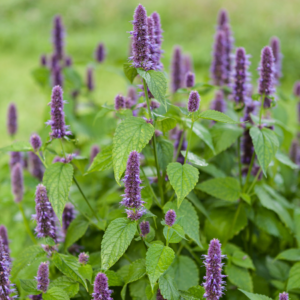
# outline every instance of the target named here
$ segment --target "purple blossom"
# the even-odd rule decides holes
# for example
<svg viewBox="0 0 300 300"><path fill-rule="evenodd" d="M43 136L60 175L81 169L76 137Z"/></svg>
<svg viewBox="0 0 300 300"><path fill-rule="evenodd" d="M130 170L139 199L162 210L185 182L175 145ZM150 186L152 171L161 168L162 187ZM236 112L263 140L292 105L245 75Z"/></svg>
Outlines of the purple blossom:
<svg viewBox="0 0 300 300"><path fill-rule="evenodd" d="M6 254L7 258L7 259L9 262L11 261L10 256L9 241L6 227L4 225L0 225L0 241L2 238L3 248Z"/></svg>
<svg viewBox="0 0 300 300"><path fill-rule="evenodd" d="M35 177L41 182L43 178L44 172L43 164L42 163L40 159L35 153L29 151L28 156L29 170L32 175L33 176Z"/></svg>
<svg viewBox="0 0 300 300"><path fill-rule="evenodd" d="M98 63L102 63L105 59L106 55L105 47L103 43L99 43L96 48L95 54L95 58Z"/></svg>
<svg viewBox="0 0 300 300"><path fill-rule="evenodd" d="M127 109L131 109L132 105L133 105L131 99L129 97L125 97L125 108Z"/></svg>
<svg viewBox="0 0 300 300"><path fill-rule="evenodd" d="M160 107L160 103L158 101L152 100L151 100L150 104L150 108L151 110L158 109ZM147 103L145 102L141 104L140 107L147 108Z"/></svg>
<svg viewBox="0 0 300 300"><path fill-rule="evenodd" d="M133 86L129 86L127 93L127 97L131 100L132 105L135 105L137 103L138 97L136 90L137 89Z"/></svg>
<svg viewBox="0 0 300 300"><path fill-rule="evenodd" d="M217 28L222 30L224 26L225 25L229 23L229 18L227 10L223 9L222 8L219 12L218 17Z"/></svg>
<svg viewBox="0 0 300 300"><path fill-rule="evenodd" d="M183 57L183 63L182 61L183 67L183 75L185 75L189 72L192 72L193 70L193 66L192 59L191 55L187 54L184 54Z"/></svg>
<svg viewBox="0 0 300 300"><path fill-rule="evenodd" d="M87 70L86 85L89 91L93 91L95 87L94 86L94 81L93 70L90 66Z"/></svg>
<svg viewBox="0 0 300 300"><path fill-rule="evenodd" d="M157 293L156 300L166 300L162 295L160 289L158 289Z"/></svg>
<svg viewBox="0 0 300 300"><path fill-rule="evenodd" d="M65 206L62 216L62 228L64 233L66 234L67 230L69 227L71 222L74 220L75 216L75 212L74 207L71 203L67 203Z"/></svg>
<svg viewBox="0 0 300 300"><path fill-rule="evenodd" d="M195 74L190 71L186 73L185 76L185 87L189 88L194 87L195 83Z"/></svg>
<svg viewBox="0 0 300 300"><path fill-rule="evenodd" d="M215 98L214 99L211 103L210 109L215 110L224 113L226 111L227 107L227 105L225 99L224 94L222 90L218 90L215 94Z"/></svg>
<svg viewBox="0 0 300 300"><path fill-rule="evenodd" d="M49 280L49 267L48 262L42 262L39 266L36 279L37 279L37 289L44 292L44 293L47 292L49 285L50 281Z"/></svg>
<svg viewBox="0 0 300 300"><path fill-rule="evenodd" d="M14 136L16 133L18 128L17 119L17 111L16 106L14 103L10 103L8 108L7 119L7 129L8 133L10 136Z"/></svg>
<svg viewBox="0 0 300 300"><path fill-rule="evenodd" d="M260 65L258 69L260 71L259 86L259 93L260 95L264 95L265 98L263 99L265 108L269 108L271 105L271 99L266 96L273 96L271 95L275 92L274 83L274 75L275 71L274 58L272 51L272 49L268 46L267 46L262 49L261 54L261 58Z"/></svg>
<svg viewBox="0 0 300 300"><path fill-rule="evenodd" d="M52 90L51 103L50 101L51 111L51 120L46 123L47 125L51 125L52 133L49 134L53 138L62 138L67 135L71 135L71 132L66 130L69 128L65 125L64 104L67 102L63 100L63 92L61 87L59 86L55 86Z"/></svg>
<svg viewBox="0 0 300 300"><path fill-rule="evenodd" d="M131 221L135 221L140 219L146 212L146 210L142 208L140 208L136 210L125 209L126 215L127 213L127 218L131 220Z"/></svg>
<svg viewBox="0 0 300 300"><path fill-rule="evenodd" d="M63 79L62 68L58 65L56 65L51 71L52 81L52 85L53 87L57 86L61 86L62 88L63 84Z"/></svg>
<svg viewBox="0 0 300 300"><path fill-rule="evenodd" d="M223 86L226 82L227 77L226 60L225 35L223 31L218 31L215 36L214 48L213 53L213 58L211 68L211 76L213 84L219 86Z"/></svg>
<svg viewBox="0 0 300 300"><path fill-rule="evenodd" d="M224 287L225 281L222 279L227 276L222 274L222 265L223 267L222 259L227 256L221 254L221 245L218 239L213 239L210 243L208 251L208 255L203 255L205 259L204 264L206 268L206 276L204 276L205 282L203 285L205 289L205 294L202 296L210 300L218 300L223 294Z"/></svg>
<svg viewBox="0 0 300 300"><path fill-rule="evenodd" d="M22 152L10 152L10 167L11 169L18 163L23 166L23 159Z"/></svg>
<svg viewBox="0 0 300 300"><path fill-rule="evenodd" d="M241 119L242 122L251 122L249 123L254 124L251 118L251 114L255 115L257 114L257 110L260 105L259 102L254 101L251 99L250 98L248 103L247 101L244 111L244 115Z"/></svg>
<svg viewBox="0 0 300 300"><path fill-rule="evenodd" d="M98 273L95 279L94 284L94 293L92 294L93 298L93 300L113 300L113 298L111 296L112 290L109 290L108 281L108 280L107 276L103 273Z"/></svg>
<svg viewBox="0 0 300 300"><path fill-rule="evenodd" d="M39 295L29 295L29 298L32 300L42 300L43 298L42 299L42 294L37 294Z"/></svg>
<svg viewBox="0 0 300 300"><path fill-rule="evenodd" d="M32 134L30 140L31 145L35 152L37 152L40 148L42 146L42 142L40 136L36 134Z"/></svg>
<svg viewBox="0 0 300 300"><path fill-rule="evenodd" d="M161 26L160 15L156 12L154 12L153 14L152 12L152 16L154 24L154 36L155 46L154 53L155 57L156 67L157 70L161 70L163 67L163 66L160 60L163 52L161 49L162 41L162 32Z"/></svg>
<svg viewBox="0 0 300 300"><path fill-rule="evenodd" d="M124 109L125 107L125 97L123 95L119 94L115 97L115 109L117 110Z"/></svg>
<svg viewBox="0 0 300 300"><path fill-rule="evenodd" d="M173 226L176 220L176 215L175 211L171 209L172 210L167 211L167 213L165 215L165 221L166 225L171 226Z"/></svg>
<svg viewBox="0 0 300 300"><path fill-rule="evenodd" d="M226 73L225 84L229 84L230 82L230 77L232 69L231 54L233 46L233 39L230 26L229 24L225 24L223 30L225 38L225 67Z"/></svg>
<svg viewBox="0 0 300 300"><path fill-rule="evenodd" d="M64 157L60 158L60 162L63 163L67 164L68 163L69 163L73 160L76 155L77 154L67 154L66 157Z"/></svg>
<svg viewBox="0 0 300 300"><path fill-rule="evenodd" d="M149 45L149 62L151 65L151 69L156 70L157 68L156 54L155 50L156 50L155 36L154 29L154 22L152 16L149 16L147 19L147 26Z"/></svg>
<svg viewBox="0 0 300 300"><path fill-rule="evenodd" d="M73 64L72 58L69 56L65 57L65 61L64 59L65 62L64 63L65 67L71 67Z"/></svg>
<svg viewBox="0 0 300 300"><path fill-rule="evenodd" d="M181 151L183 151L187 149L187 143L185 139L184 132L183 130L179 130L176 134L174 146L174 151L175 155L177 155L179 144L180 146L180 141L182 137L182 142L180 151L178 156L177 161L178 162L182 164L184 163L184 158L182 154L181 155ZM182 136L183 134L183 138Z"/></svg>
<svg viewBox="0 0 300 300"><path fill-rule="evenodd" d="M299 143L297 139L294 139L292 142L290 149L290 157L293 162L299 166L300 164L300 150Z"/></svg>
<svg viewBox="0 0 300 300"><path fill-rule="evenodd" d="M79 254L78 260L80 264L86 265L89 259L89 255L86 253L83 252Z"/></svg>
<svg viewBox="0 0 300 300"><path fill-rule="evenodd" d="M140 4L136 8L134 15L134 20L132 21L133 25L133 29L130 33L132 36L132 48L133 56L129 57L131 61L132 59L132 63L135 68L142 68L148 71L152 66L151 62L149 62L150 55L149 50L148 26L147 25L147 13L145 8Z"/></svg>
<svg viewBox="0 0 300 300"><path fill-rule="evenodd" d="M280 51L280 41L278 37L272 37L270 41L270 46L272 50L274 58L274 66L275 64L274 71L274 82L277 86L279 83L279 81L282 76L281 68L282 62L282 55Z"/></svg>
<svg viewBox="0 0 300 300"><path fill-rule="evenodd" d="M94 145L91 147L90 156L90 162L92 163L94 159L100 151L100 147L98 145Z"/></svg>
<svg viewBox="0 0 300 300"><path fill-rule="evenodd" d="M300 81L297 81L296 83L295 81L294 88L293 92L296 97L300 97Z"/></svg>
<svg viewBox="0 0 300 300"><path fill-rule="evenodd" d="M178 89L182 88L183 80L182 76L183 76L182 50L181 47L177 46L175 46L173 50L173 54L171 64L171 89L172 93L175 93Z"/></svg>
<svg viewBox="0 0 300 300"><path fill-rule="evenodd" d="M18 163L12 168L11 175L12 192L14 196L14 201L18 203L22 201L24 193L23 173L22 167L20 163Z"/></svg>
<svg viewBox="0 0 300 300"><path fill-rule="evenodd" d="M251 138L249 129L245 129L243 133L241 147L242 151L242 155L241 160L243 164L249 165L251 161L252 156L254 151L254 147L252 142L252 138Z"/></svg>
<svg viewBox="0 0 300 300"><path fill-rule="evenodd" d="M248 60L249 56L246 53L244 48L237 48L235 56L235 64L233 74L232 95L232 96L236 103L247 103L247 97L249 89L250 81L249 75L248 68L250 64Z"/></svg>
<svg viewBox="0 0 300 300"><path fill-rule="evenodd" d="M54 17L53 24L53 28L52 35L53 43L54 53L58 60L60 60L63 58L64 54L64 38L65 34L64 29L64 25L63 27L61 16L58 15Z"/></svg>
<svg viewBox="0 0 300 300"><path fill-rule="evenodd" d="M35 199L36 205L35 210L36 208L36 215L32 216L35 220L36 218L37 226L35 230L37 234L37 237L41 238L42 237L49 237L53 239L55 241L57 240L56 233L55 221L54 219L55 215L52 207L47 195L47 192L46 187L41 184L39 184L36 189L36 195Z"/></svg>
<svg viewBox="0 0 300 300"><path fill-rule="evenodd" d="M47 65L47 59L46 55L41 55L40 60L40 64L42 67L46 67Z"/></svg>
<svg viewBox="0 0 300 300"><path fill-rule="evenodd" d="M191 91L189 96L188 105L188 110L190 113L195 112L199 109L200 101L200 97L197 91Z"/></svg>
<svg viewBox="0 0 300 300"><path fill-rule="evenodd" d="M143 221L139 224L141 232L141 234L144 238L150 231L150 224L149 222L144 220L145 221Z"/></svg>
<svg viewBox="0 0 300 300"><path fill-rule="evenodd" d="M281 293L279 295L279 300L289 300L289 294L285 292Z"/></svg>
<svg viewBox="0 0 300 300"><path fill-rule="evenodd" d="M51 71L58 66L59 66L59 62L55 54L52 54L50 58L50 66L49 66L51 70Z"/></svg>

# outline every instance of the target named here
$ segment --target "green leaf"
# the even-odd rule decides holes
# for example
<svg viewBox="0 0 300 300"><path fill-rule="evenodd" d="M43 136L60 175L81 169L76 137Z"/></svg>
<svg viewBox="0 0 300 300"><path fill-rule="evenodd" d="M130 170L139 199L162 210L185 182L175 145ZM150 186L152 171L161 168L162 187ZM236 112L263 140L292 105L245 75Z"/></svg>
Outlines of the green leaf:
<svg viewBox="0 0 300 300"><path fill-rule="evenodd" d="M130 284L129 286L130 294L133 300L148 300L147 296L146 295L146 289L148 285L149 287L149 281L145 279L142 279L138 281Z"/></svg>
<svg viewBox="0 0 300 300"><path fill-rule="evenodd" d="M201 171L210 175L213 177L217 178L222 177L226 177L226 174L220 169L219 169L214 165L210 163L208 166L204 167L199 167L198 165L198 167Z"/></svg>
<svg viewBox="0 0 300 300"><path fill-rule="evenodd" d="M31 144L28 142L24 142L18 141L20 142L16 142L11 145L1 148L0 147L0 152L24 152L33 151Z"/></svg>
<svg viewBox="0 0 300 300"><path fill-rule="evenodd" d="M256 127L252 127L250 130L250 135L252 139L256 155L257 155L258 161L260 165L265 176L267 176L267 169L270 163L273 159L278 149L279 145L278 138L277 138L275 133L271 130L266 128L260 129Z"/></svg>
<svg viewBox="0 0 300 300"><path fill-rule="evenodd" d="M159 278L159 285L160 291L164 299L173 300L178 300L180 296L175 282L174 281L169 275L164 275Z"/></svg>
<svg viewBox="0 0 300 300"><path fill-rule="evenodd" d="M120 179L126 167L127 160L129 155L131 151L135 150L140 153L147 144L153 135L154 131L154 127L141 118L135 117L130 117L123 120L117 127L113 140L113 148L112 153L113 159L113 163L115 178L118 184L120 184Z"/></svg>
<svg viewBox="0 0 300 300"><path fill-rule="evenodd" d="M49 288L57 287L62 289L70 296L68 297L73 297L78 293L79 289L79 283L78 283L72 279L65 276L61 276L50 282Z"/></svg>
<svg viewBox="0 0 300 300"><path fill-rule="evenodd" d="M230 264L225 267L225 271L228 276L228 279L235 285L239 288L241 288L249 292L253 292L253 286L252 279L248 270L244 268L239 267L232 264Z"/></svg>
<svg viewBox="0 0 300 300"><path fill-rule="evenodd" d="M235 251L232 256L232 262L236 265L245 268L247 268L255 270L255 268L251 259L248 254L244 253L246 252L239 251Z"/></svg>
<svg viewBox="0 0 300 300"><path fill-rule="evenodd" d="M162 244L152 244L149 248L146 254L146 269L150 282L152 290L157 280L169 267L173 261L175 256L174 252L170 247L161 245Z"/></svg>
<svg viewBox="0 0 300 300"><path fill-rule="evenodd" d="M93 271L92 266L88 264L81 266L78 268L78 272L82 275L82 277L89 281L91 283L92 283L92 279Z"/></svg>
<svg viewBox="0 0 300 300"><path fill-rule="evenodd" d="M65 249L66 249L76 242L79 239L84 235L89 225L89 223L86 219L86 218L81 215L78 215L71 223L69 227L68 228L65 240L65 244L64 245Z"/></svg>
<svg viewBox="0 0 300 300"><path fill-rule="evenodd" d="M142 69L138 69L137 71L140 76L146 81L148 87L155 99L159 101L165 108L167 111L167 100L165 97L167 89L167 81L165 76L162 72L158 71L151 70L146 72Z"/></svg>
<svg viewBox="0 0 300 300"><path fill-rule="evenodd" d="M167 132L177 126L177 121L175 119L167 117L165 117L162 119L156 120L156 124L157 128L163 132Z"/></svg>
<svg viewBox="0 0 300 300"><path fill-rule="evenodd" d="M287 166L291 168L292 169L299 169L299 166L291 161L291 159L283 153L279 151L278 151L275 156L278 161Z"/></svg>
<svg viewBox="0 0 300 300"><path fill-rule="evenodd" d="M208 163L202 158L201 158L195 154L191 152L188 152L187 158L187 162L188 161L193 164L197 166L204 167L208 166ZM184 158L186 154L186 151L181 151L181 155L182 154Z"/></svg>
<svg viewBox="0 0 300 300"><path fill-rule="evenodd" d="M34 79L38 84L44 88L50 86L50 78L51 74L49 69L46 67L38 67L32 71L32 75Z"/></svg>
<svg viewBox="0 0 300 300"><path fill-rule="evenodd" d="M158 163L161 169L164 170L167 168L168 164L172 162L174 151L174 147L172 143L166 139L162 138L163 137L158 137L157 140L157 149Z"/></svg>
<svg viewBox="0 0 300 300"><path fill-rule="evenodd" d="M101 253L102 269L107 270L118 261L120 257L124 254L131 242L135 234L137 228L136 222L131 221L126 218L118 218L111 222L105 232L101 245L101 249L102 249Z"/></svg>
<svg viewBox="0 0 300 300"><path fill-rule="evenodd" d="M294 211L294 218L295 232L295 236L297 241L298 247L299 249L300 247L300 208L296 208Z"/></svg>
<svg viewBox="0 0 300 300"><path fill-rule="evenodd" d="M186 291L180 291L180 295L186 300L203 300L207 298L203 298L205 291L204 287L200 286L195 286L193 287L192 287Z"/></svg>
<svg viewBox="0 0 300 300"><path fill-rule="evenodd" d="M237 124L241 122L233 121L230 117L225 114L218 111L212 110L208 110L201 113L200 113L199 117L204 119L213 120L219 122L233 124Z"/></svg>
<svg viewBox="0 0 300 300"><path fill-rule="evenodd" d="M232 177L227 177L223 178L216 178L205 181L197 185L196 188L216 198L224 200L233 202L239 199L241 191L241 189L240 184L238 180Z"/></svg>
<svg viewBox="0 0 300 300"><path fill-rule="evenodd" d="M272 299L266 296L257 294L250 293L241 289L238 290L240 291L244 294L251 300L272 300Z"/></svg>
<svg viewBox="0 0 300 300"><path fill-rule="evenodd" d="M127 77L131 84L132 82L133 84L133 81L137 75L138 73L137 74L137 69L132 66L132 63L124 63L123 65L123 69L126 77Z"/></svg>
<svg viewBox="0 0 300 300"><path fill-rule="evenodd" d="M105 271L105 275L106 274L108 278L108 282L109 286L123 286L124 284L124 282L119 274L114 271L110 270L106 270L108 271Z"/></svg>
<svg viewBox="0 0 300 300"><path fill-rule="evenodd" d="M69 298L68 294L62 289L58 287L54 287L50 289L47 292L42 294L43 299L46 300L68 300Z"/></svg>
<svg viewBox="0 0 300 300"><path fill-rule="evenodd" d="M143 277L146 273L146 263L145 259L139 259L130 264L130 265L127 277L125 281L127 282L125 283L130 283L138 280Z"/></svg>
<svg viewBox="0 0 300 300"><path fill-rule="evenodd" d="M207 211L203 204L202 204L200 200L193 191L191 192L187 195L187 199L191 201L198 210L208 218L209 218L208 212Z"/></svg>
<svg viewBox="0 0 300 300"><path fill-rule="evenodd" d="M97 171L104 171L109 169L113 166L112 155L112 145L104 147L102 149L97 155L94 159L86 174L88 174Z"/></svg>
<svg viewBox="0 0 300 300"><path fill-rule="evenodd" d="M169 178L171 186L172 186L176 193L177 197L177 204L179 208L183 200L195 186L198 180L199 173L197 169L190 165L186 164L183 165L179 163L175 162L174 163L170 163L167 168L167 174Z"/></svg>
<svg viewBox="0 0 300 300"><path fill-rule="evenodd" d="M79 282L87 289L87 284L84 277L79 273L79 269L81 265L79 263L77 258L73 256L60 254L58 252L54 252L53 257L52 255L52 260L56 267L64 274L68 277L69 277Z"/></svg>
<svg viewBox="0 0 300 300"><path fill-rule="evenodd" d="M277 255L275 259L278 259L292 261L300 261L300 249L295 249L291 248L291 249L286 250Z"/></svg>
<svg viewBox="0 0 300 300"><path fill-rule="evenodd" d="M65 205L68 201L68 197L70 188L72 183L73 173L73 167L71 164L59 163L59 162L50 165L45 171L43 179L43 182L47 189L48 196L51 203L54 211L60 222L62 225L62 215Z"/></svg>
<svg viewBox="0 0 300 300"><path fill-rule="evenodd" d="M37 281L34 279L20 279L21 288L28 294L35 295L37 295L41 293L41 291L37 290Z"/></svg>
<svg viewBox="0 0 300 300"><path fill-rule="evenodd" d="M175 224L170 228L167 226L164 227L163 232L164 235L167 241L167 236L168 238L168 242L171 243L178 243L184 238L185 240L185 233L183 229L180 225L176 224ZM168 228L169 230L169 235L168 232Z"/></svg>
<svg viewBox="0 0 300 300"><path fill-rule="evenodd" d="M39 258L44 257L46 258L46 253L40 245L34 245L36 246L31 246L27 248L20 254L18 256L13 262L13 265L11 273L12 281L14 281L14 280L20 271L24 269L31 264L36 260Z"/></svg>
<svg viewBox="0 0 300 300"><path fill-rule="evenodd" d="M289 277L290 266L286 263L281 261L270 259L272 258L268 257L266 259L266 266L271 276L279 280L284 281Z"/></svg>
<svg viewBox="0 0 300 300"><path fill-rule="evenodd" d="M250 205L251 205L251 198L248 194L244 193L241 193L240 196L244 201Z"/></svg>
<svg viewBox="0 0 300 300"><path fill-rule="evenodd" d="M197 245L202 248L202 246L199 237L200 232L199 234L200 225L197 213L195 209L191 203L185 199L182 203L179 209L177 207L175 202L169 202L165 205L163 209L165 214L169 209L171 209L175 210L178 220L177 224L181 225L187 235L196 242Z"/></svg>
<svg viewBox="0 0 300 300"><path fill-rule="evenodd" d="M299 262L292 266L292 267L290 270L287 287L287 290L288 292L295 289L299 290L300 286L299 287L300 277L300 262Z"/></svg>

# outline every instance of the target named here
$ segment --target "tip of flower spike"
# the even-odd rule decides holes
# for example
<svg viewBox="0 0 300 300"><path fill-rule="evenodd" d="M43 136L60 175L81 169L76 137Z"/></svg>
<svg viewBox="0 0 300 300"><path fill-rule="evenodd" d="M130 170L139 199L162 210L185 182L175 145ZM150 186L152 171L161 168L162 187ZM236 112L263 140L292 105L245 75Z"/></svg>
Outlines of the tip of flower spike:
<svg viewBox="0 0 300 300"><path fill-rule="evenodd" d="M229 18L227 10L223 9L222 8L219 12L218 17L218 24L219 28L222 28L224 25L229 23Z"/></svg>
<svg viewBox="0 0 300 300"><path fill-rule="evenodd" d="M294 85L294 94L296 97L300 97L300 81L297 81Z"/></svg>
<svg viewBox="0 0 300 300"><path fill-rule="evenodd" d="M200 97L197 91L191 91L189 97L188 106L188 110L190 113L195 112L199 109L200 101Z"/></svg>
<svg viewBox="0 0 300 300"><path fill-rule="evenodd" d="M171 209L172 210L167 211L166 215L165 216L165 223L169 226L171 226L169 227L173 226L176 220L176 215L175 211Z"/></svg>
<svg viewBox="0 0 300 300"><path fill-rule="evenodd" d="M279 300L289 300L289 294L285 292L284 292L280 294L279 295Z"/></svg>
<svg viewBox="0 0 300 300"><path fill-rule="evenodd" d="M41 137L40 139L39 135L35 134L32 134L30 140L31 145L33 148L35 152L39 150L42 144Z"/></svg>

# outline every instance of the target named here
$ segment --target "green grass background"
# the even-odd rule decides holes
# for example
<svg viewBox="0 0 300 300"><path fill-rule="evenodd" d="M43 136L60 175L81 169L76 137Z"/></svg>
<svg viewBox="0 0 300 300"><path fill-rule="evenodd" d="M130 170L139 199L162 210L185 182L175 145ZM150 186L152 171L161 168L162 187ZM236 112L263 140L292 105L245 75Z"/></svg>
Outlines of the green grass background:
<svg viewBox="0 0 300 300"><path fill-rule="evenodd" d="M50 98L35 83L31 74L32 70L39 65L40 53L50 53L52 49L51 40L52 17L56 14L61 14L66 28L66 52L73 57L78 70L84 75L86 67L91 60L96 44L100 41L104 42L108 50L107 62L97 71L95 99L98 103L111 102L118 92L125 92L127 82L117 73L122 71L122 64L127 61L129 37L128 31L132 28L130 21L135 8L139 2L135 0L37 0L1 0L0 5L0 128L1 135L0 146L6 145L10 142L6 132L6 113L9 102L13 101L17 103L19 114L19 129L16 138L20 140L28 140L30 134L43 126L41 116ZM251 65L252 78L255 85L257 81L257 68L262 47L268 43L271 36L276 35L282 40L283 65L282 89L290 95L295 80L300 79L300 35L299 0L253 0L249 1L241 0L148 0L140 1L146 8L149 14L156 10L160 13L164 32L163 48L165 52L163 62L168 73L172 47L176 44L181 45L185 52L192 54L197 75L197 83L208 79L213 38L218 10L223 7L229 11L236 46L245 46L247 53L252 54Z"/></svg>

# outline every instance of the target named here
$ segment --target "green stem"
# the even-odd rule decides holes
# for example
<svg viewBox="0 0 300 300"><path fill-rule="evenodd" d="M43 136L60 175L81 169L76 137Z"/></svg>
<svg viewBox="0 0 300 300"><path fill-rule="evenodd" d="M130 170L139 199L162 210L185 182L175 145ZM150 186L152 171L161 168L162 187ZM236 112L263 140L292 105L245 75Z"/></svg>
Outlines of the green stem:
<svg viewBox="0 0 300 300"><path fill-rule="evenodd" d="M164 203L164 194L162 184L162 180L159 168L158 160L157 156L157 152L156 137L154 132L153 139L153 149L155 161L156 169L157 171L158 183L161 199L161 203L162 207ZM150 118L153 119L153 125L155 129L155 120L152 116L150 105L150 101L148 96L148 92L147 85L145 79L143 79L143 83L145 96L147 104L148 112Z"/></svg>
<svg viewBox="0 0 300 300"><path fill-rule="evenodd" d="M182 245L184 244L181 244L177 252L176 253L176 257L177 255L178 257L181 252L184 246Z"/></svg>
<svg viewBox="0 0 300 300"><path fill-rule="evenodd" d="M168 225L168 228L166 240L166 246L168 246L169 242L168 240L169 236L170 227Z"/></svg>
<svg viewBox="0 0 300 300"><path fill-rule="evenodd" d="M186 163L187 158L190 145L191 141L192 132L194 124L194 121L192 121L192 122L189 134L189 138L187 147L186 152L184 163Z"/></svg>
<svg viewBox="0 0 300 300"><path fill-rule="evenodd" d="M226 243L225 241L225 245L229 240L233 233L234 227L237 220L237 218L239 214L242 204L241 200L240 202L237 209L235 214L234 217L233 221L230 228L228 237Z"/></svg>
<svg viewBox="0 0 300 300"><path fill-rule="evenodd" d="M247 192L248 195L250 193L252 189L255 185L259 176L261 173L262 169L260 168L255 177L252 183Z"/></svg>
<svg viewBox="0 0 300 300"><path fill-rule="evenodd" d="M253 152L253 153L250 164L247 175L245 183L243 188L243 192L245 192L250 178L251 173L255 158L255 152Z"/></svg>
<svg viewBox="0 0 300 300"><path fill-rule="evenodd" d="M189 252L192 256L200 265L204 263L198 258L199 257L195 255L193 251L185 241L181 242L185 245L184 246Z"/></svg>
<svg viewBox="0 0 300 300"><path fill-rule="evenodd" d="M239 174L239 178L240 184L242 187L242 173L241 158L241 152L240 154L241 148L241 141L239 137L238 139L238 150L237 148L238 154L238 160Z"/></svg>
<svg viewBox="0 0 300 300"><path fill-rule="evenodd" d="M34 152L40 159L43 164L46 169L47 167L47 166L45 161L41 156L39 152L39 151L35 152Z"/></svg>
<svg viewBox="0 0 300 300"><path fill-rule="evenodd" d="M59 140L60 140L61 147L63 151L64 156L66 159L66 154L63 144L61 137Z"/></svg>
<svg viewBox="0 0 300 300"><path fill-rule="evenodd" d="M34 244L37 244L37 242L30 228L28 221L24 212L24 210L21 202L19 203L18 204L19 208L23 217L24 224L27 232L31 239Z"/></svg>
<svg viewBox="0 0 300 300"><path fill-rule="evenodd" d="M265 96L264 93L261 97L261 103L260 112L259 121L259 125L261 125L262 113L264 105Z"/></svg>
<svg viewBox="0 0 300 300"><path fill-rule="evenodd" d="M179 144L177 150L177 152L175 158L175 162L176 162L179 156L181 149L184 137L184 131L183 131L180 138Z"/></svg>

